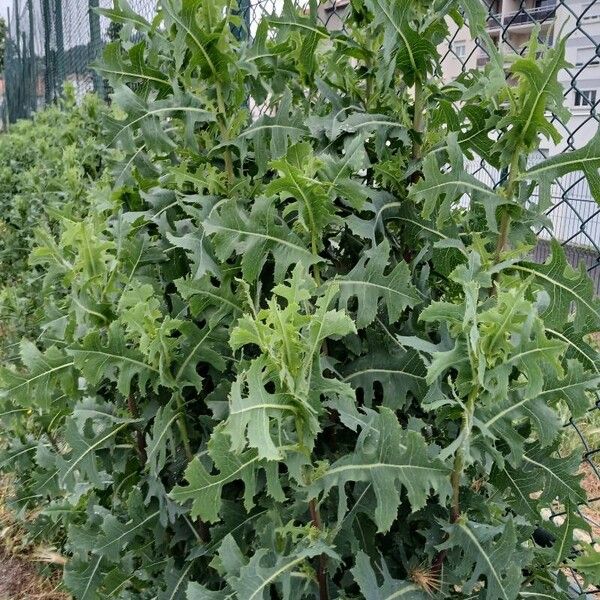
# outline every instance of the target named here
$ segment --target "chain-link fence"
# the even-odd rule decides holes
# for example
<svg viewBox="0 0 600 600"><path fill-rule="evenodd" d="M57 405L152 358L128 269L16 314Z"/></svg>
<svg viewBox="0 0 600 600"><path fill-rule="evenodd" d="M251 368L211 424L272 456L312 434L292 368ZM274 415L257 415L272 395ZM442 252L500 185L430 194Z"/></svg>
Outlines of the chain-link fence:
<svg viewBox="0 0 600 600"><path fill-rule="evenodd" d="M3 120L13 122L59 97L64 81L71 83L78 98L91 90L104 94L103 80L89 66L104 44L118 36L118 27L93 10L97 7L110 7L113 0L13 0L7 16L8 29L3 107ZM541 153L552 154L579 147L586 143L596 130L598 119L597 109L600 99L600 0L485 0L489 5L488 31L493 40L509 55L524 51L534 27L544 42L551 43L559 31L568 36L566 58L573 66L562 71L559 78L565 89L565 102L574 115L566 123L555 117L555 124L563 136L561 144L547 144ZM558 181L553 190L554 204L547 214L553 228L541 232L536 257L542 259L548 254L547 242L552 235L568 246L571 254L586 265L600 293L600 209L591 196L584 178L571 174ZM484 67L489 59L483 45L469 36L467 28L453 27L451 38L442 46L441 75L449 81L465 69ZM282 0L240 0L239 5L251 35L262 14L276 12L281 8ZM331 30L342 29L351 0L326 0L318 6L319 19ZM480 161L471 161L470 170L488 183L500 183L499 173ZM138 13L150 18L155 12L156 0L130 0L130 6ZM296 0L305 9L309 0Z"/></svg>
<svg viewBox="0 0 600 600"><path fill-rule="evenodd" d="M561 143L549 145L540 152L546 156L579 148L589 141L599 127L600 81L600 0L484 0L488 6L487 31L496 43L508 56L525 52L532 33L536 30L540 42L551 45L558 35L567 37L565 58L571 66L562 70L558 77L564 88L565 102L571 113L571 118L565 121L554 115L553 122L562 136ZM600 208L593 198L586 180L581 174L573 173L559 179L552 187L552 205L546 213L552 226L538 232L538 244L533 253L534 259L541 262L549 255L549 240L554 237L565 246L567 258L574 267L583 263L594 281L596 292L600 294ZM584 486L588 495L588 505L580 509L582 515L591 525L593 543L600 541L600 472L597 459L600 454L600 395L586 417L578 421L570 420L566 425L566 438L582 450L582 469L585 475ZM484 68L490 57L479 40L471 38L464 28L455 28L445 46L441 66L443 74L451 78L466 68ZM502 180L500 173L481 161L471 161L470 171L490 185L498 185ZM600 597L600 583L593 589L584 589L581 578L571 570L569 576L574 595L586 593L591 597ZM562 515L559 509L550 517L560 522ZM532 161L542 158L533 156Z"/></svg>
<svg viewBox="0 0 600 600"><path fill-rule="evenodd" d="M8 30L5 65L5 96L1 111L6 122L26 117L39 108L54 101L61 93L63 82L71 82L78 97L90 91L105 92L103 81L89 66L104 44L118 36L118 28L93 10L97 7L111 7L111 0L13 0L13 5L7 16ZM572 112L571 118L565 121L553 116L555 125L563 137L562 142L545 146L540 153L547 156L581 147L595 134L599 122L598 109L600 102L600 0L484 0L488 8L487 30L491 37L508 56L524 52L533 30L544 44L551 45L558 35L567 36L566 59L572 66L562 70L559 77L564 88L565 104ZM534 252L535 259L544 260L549 253L548 242L553 236L566 246L568 260L575 266L583 262L600 293L600 208L591 195L586 180L575 173L560 179L552 188L553 203L547 214L551 225L539 232L539 243ZM600 538L600 471L595 457L600 453L600 397L587 417L579 422L568 422L570 443L581 447L589 501L581 513L591 524L597 542ZM466 69L484 68L489 59L483 44L470 36L467 28L452 25L450 38L441 46L440 75L449 82ZM262 14L278 12L284 0L237 0L247 30L252 35ZM350 0L323 0L318 7L319 20L330 30L343 29L346 15L350 8ZM470 171L490 185L502 184L501 173L478 159L469 164ZM156 0L128 0L132 9L148 18L156 12ZM581 582L576 573L570 573L574 593L584 593ZM295 0L305 10L310 0ZM551 518L561 518L559 509ZM600 586L593 594L600 594Z"/></svg>
<svg viewBox="0 0 600 600"><path fill-rule="evenodd" d="M26 117L39 108L54 101L62 93L64 82L70 82L78 98L91 91L104 94L102 78L90 68L90 64L100 53L103 45L118 35L119 28L93 10L99 7L112 8L112 0L14 0L6 15L8 27L5 56L5 92L3 106L3 122L11 122ZM151 0L134 0L129 3L135 11L150 18L155 11L155 3Z"/></svg>

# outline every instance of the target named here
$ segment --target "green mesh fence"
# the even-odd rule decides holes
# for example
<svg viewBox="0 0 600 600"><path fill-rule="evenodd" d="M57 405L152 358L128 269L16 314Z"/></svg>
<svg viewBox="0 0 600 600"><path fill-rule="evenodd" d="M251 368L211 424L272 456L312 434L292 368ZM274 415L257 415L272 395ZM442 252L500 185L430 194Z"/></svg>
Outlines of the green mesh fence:
<svg viewBox="0 0 600 600"><path fill-rule="evenodd" d="M71 83L78 98L91 91L104 95L103 80L90 68L90 64L102 50L103 45L115 37L119 32L109 21L95 12L95 7L112 7L111 0L14 0L7 16L8 30L5 61L5 92L3 106L4 120L10 122L29 116L32 112L53 101L62 93L64 81ZM133 0L130 4L134 10L150 17L156 10L156 3L148 0Z"/></svg>

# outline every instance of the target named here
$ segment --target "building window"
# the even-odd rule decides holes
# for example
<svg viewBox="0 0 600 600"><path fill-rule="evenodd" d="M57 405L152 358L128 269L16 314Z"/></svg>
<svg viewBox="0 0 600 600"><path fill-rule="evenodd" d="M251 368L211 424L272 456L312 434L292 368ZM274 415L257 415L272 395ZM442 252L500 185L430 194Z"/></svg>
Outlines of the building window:
<svg viewBox="0 0 600 600"><path fill-rule="evenodd" d="M580 91L576 91L575 94L574 106L581 107L594 105L596 102L597 90L582 90Z"/></svg>
<svg viewBox="0 0 600 600"><path fill-rule="evenodd" d="M466 43L464 42L454 42L452 45L452 49L457 58L462 59L466 57Z"/></svg>
<svg viewBox="0 0 600 600"><path fill-rule="evenodd" d="M595 46L590 47L578 48L576 58L576 65L578 66L587 65L595 65L600 64L600 58L598 57L597 50Z"/></svg>
<svg viewBox="0 0 600 600"><path fill-rule="evenodd" d="M583 6L581 11L582 17L581 15L580 19L586 21L592 21L600 19L600 13L598 5L597 7L595 1L592 2Z"/></svg>

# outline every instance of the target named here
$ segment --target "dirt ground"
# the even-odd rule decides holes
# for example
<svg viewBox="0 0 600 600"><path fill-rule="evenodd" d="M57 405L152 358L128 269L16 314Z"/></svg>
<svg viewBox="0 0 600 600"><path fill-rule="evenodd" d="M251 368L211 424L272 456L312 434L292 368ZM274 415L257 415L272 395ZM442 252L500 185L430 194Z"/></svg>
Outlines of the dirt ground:
<svg viewBox="0 0 600 600"><path fill-rule="evenodd" d="M40 559L48 563L50 558L53 563L59 559L58 555L46 552L46 556L39 556L35 561L34 550L23 545L24 533L5 506L10 494L10 482L5 478L0 478L0 600L69 600L69 596L58 590L60 579L60 574L57 570L52 577L44 577L39 574Z"/></svg>
<svg viewBox="0 0 600 600"><path fill-rule="evenodd" d="M584 475L582 482L582 486L585 490L587 494L589 505L581 507L581 511L588 521L591 527L592 538L595 543L600 543L600 479L592 467L588 463L583 463L581 467L581 471Z"/></svg>
<svg viewBox="0 0 600 600"><path fill-rule="evenodd" d="M26 560L10 556L5 549L0 548L0 600L69 600L68 596L56 589L59 584L59 578L48 579L40 576L34 564Z"/></svg>

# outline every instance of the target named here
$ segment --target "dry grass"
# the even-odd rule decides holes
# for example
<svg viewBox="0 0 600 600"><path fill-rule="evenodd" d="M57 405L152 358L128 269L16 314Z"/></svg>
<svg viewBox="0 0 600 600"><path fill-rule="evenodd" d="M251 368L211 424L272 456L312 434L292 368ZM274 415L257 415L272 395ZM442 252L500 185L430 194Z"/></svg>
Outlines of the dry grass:
<svg viewBox="0 0 600 600"><path fill-rule="evenodd" d="M0 600L69 600L69 596L60 590L60 574L55 574L51 577L42 577L36 570L32 563L22 559L11 556L0 548Z"/></svg>
<svg viewBox="0 0 600 600"><path fill-rule="evenodd" d="M40 562L59 564L65 560L59 555L51 550L40 548L32 548L25 543L25 531L13 518L11 514L6 508L7 500L10 496L10 482L5 478L0 480L0 600L69 600L70 596L60 590L60 572L55 571L49 576L44 576L39 573L38 566Z"/></svg>
<svg viewBox="0 0 600 600"><path fill-rule="evenodd" d="M600 332L595 332L597 333L590 334L590 342L596 349L600 350Z"/></svg>

